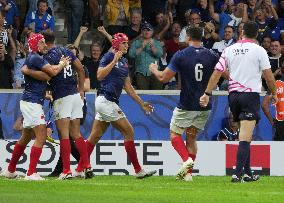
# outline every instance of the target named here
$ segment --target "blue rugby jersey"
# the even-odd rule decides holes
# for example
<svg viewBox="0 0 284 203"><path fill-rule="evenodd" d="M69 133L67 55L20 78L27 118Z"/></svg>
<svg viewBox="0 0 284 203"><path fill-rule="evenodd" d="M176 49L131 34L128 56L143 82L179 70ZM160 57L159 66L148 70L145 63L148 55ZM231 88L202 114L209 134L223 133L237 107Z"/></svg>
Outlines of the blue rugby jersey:
<svg viewBox="0 0 284 203"><path fill-rule="evenodd" d="M22 96L22 100L25 101L33 103L37 103L43 105L47 83L48 82L44 81L37 80L29 76L26 75L24 76L25 80L25 89ZM36 53L30 53L27 58L25 62L25 66L26 65L31 69L37 71L41 71L44 66L49 63L47 61L43 59L43 57Z"/></svg>
<svg viewBox="0 0 284 203"><path fill-rule="evenodd" d="M54 17L47 13L47 11L40 19L39 16L38 11L33 11L28 13L24 24L25 27L29 27L33 22L35 24L35 28L34 28L36 33L38 33L44 30L49 29L53 31L55 30L55 22Z"/></svg>
<svg viewBox="0 0 284 203"><path fill-rule="evenodd" d="M168 66L168 68L175 72L179 72L181 77L181 86L180 99L177 107L181 109L192 111L203 111L211 109L211 103L205 108L200 106L199 102L199 98L203 95L206 88L211 75L217 62L219 57L211 51L203 47L195 47L191 46L175 53Z"/></svg>
<svg viewBox="0 0 284 203"><path fill-rule="evenodd" d="M100 83L101 87L98 90L98 95L104 95L107 100L112 101L118 104L119 102L119 98L121 94L124 84L126 77L128 77L129 70L128 67L128 62L126 58L122 57L121 58L115 66L110 72ZM112 52L107 52L102 58L100 61L99 67L106 67L113 59L115 54Z"/></svg>
<svg viewBox="0 0 284 203"><path fill-rule="evenodd" d="M53 96L54 100L70 95L72 95L78 93L77 82L76 76L74 73L75 70L72 69L71 63L76 60L77 59L75 55L69 50L67 48L61 47L52 47L48 52L48 53L44 55L44 59L48 61L51 65L58 65L62 56L69 57L71 58L71 62L70 64L62 69L62 71L55 76L50 79L52 80L49 81L51 89L53 93Z"/></svg>

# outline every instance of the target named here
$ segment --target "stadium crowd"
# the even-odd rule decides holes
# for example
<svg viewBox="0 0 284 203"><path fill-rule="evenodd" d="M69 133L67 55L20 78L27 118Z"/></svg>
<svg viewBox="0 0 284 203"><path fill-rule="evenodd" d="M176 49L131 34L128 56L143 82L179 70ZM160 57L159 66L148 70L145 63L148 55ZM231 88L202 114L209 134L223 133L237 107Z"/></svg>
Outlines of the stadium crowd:
<svg viewBox="0 0 284 203"><path fill-rule="evenodd" d="M283 14L284 0L250 0L246 1L236 0L196 0L155 0L151 1L141 0L74 0L64 2L66 7L65 24L68 34L68 43L72 44L79 49L82 36L88 31L96 29L109 39L104 43L94 36L93 42L90 46L90 53L80 53L82 63L89 71L91 89L98 89L97 71L100 59L111 46L109 42L114 34L119 32L124 33L129 37L130 45L127 56L129 63L131 80L135 88L145 90L176 89L180 88L178 75L165 85L160 82L150 73L148 67L151 63L158 62L160 71L164 69L169 63L174 53L186 47L185 40L187 27L202 27L203 31L202 43L204 47L214 50L220 55L225 48L235 43L239 38L244 22L251 20L257 22L259 27L258 34L258 43L267 50L275 77L279 78L281 74L280 69L283 63L284 27L284 18ZM23 88L25 83L20 70L28 53L27 38L32 33L38 33L44 30L56 31L54 12L54 6L55 0L31 0L27 1L13 0L0 0L0 7L1 11L0 18L0 55L1 59L0 80L0 88ZM220 80L218 85L221 90L227 90L227 81ZM268 89L264 81L263 90Z"/></svg>

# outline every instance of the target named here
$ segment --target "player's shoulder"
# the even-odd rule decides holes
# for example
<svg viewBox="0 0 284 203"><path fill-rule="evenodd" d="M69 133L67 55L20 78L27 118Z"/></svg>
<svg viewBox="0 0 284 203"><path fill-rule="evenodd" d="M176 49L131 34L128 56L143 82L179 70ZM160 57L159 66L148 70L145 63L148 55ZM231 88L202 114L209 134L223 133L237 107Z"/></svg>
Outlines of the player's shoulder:
<svg viewBox="0 0 284 203"><path fill-rule="evenodd" d="M112 59L114 57L114 53L110 51L109 51L105 53L102 58L104 60Z"/></svg>
<svg viewBox="0 0 284 203"><path fill-rule="evenodd" d="M43 57L36 53L31 52L31 54L30 52L27 58L27 61L31 61L30 62L38 60L42 60L43 58Z"/></svg>
<svg viewBox="0 0 284 203"><path fill-rule="evenodd" d="M206 49L208 48L203 47L202 51L210 56L215 58L219 58L219 56L217 52L211 49Z"/></svg>

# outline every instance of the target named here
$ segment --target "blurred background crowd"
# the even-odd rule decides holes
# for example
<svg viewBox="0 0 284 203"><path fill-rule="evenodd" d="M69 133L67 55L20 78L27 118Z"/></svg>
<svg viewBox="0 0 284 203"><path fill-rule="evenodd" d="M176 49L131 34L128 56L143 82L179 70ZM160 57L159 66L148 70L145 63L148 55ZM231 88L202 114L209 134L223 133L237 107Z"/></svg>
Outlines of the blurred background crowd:
<svg viewBox="0 0 284 203"><path fill-rule="evenodd" d="M267 50L275 77L280 77L280 69L283 63L284 39L284 0L150 0L41 0L0 0L0 88L8 89L15 88L23 88L25 82L20 70L29 51L27 44L27 38L33 31L37 33L47 29L55 32L58 45L63 45L76 50L77 56L88 70L91 83L91 89L96 89L99 85L96 74L100 58L111 46L112 35L118 32L124 32L129 37L129 50L126 56L129 61L130 75L135 89L146 90L179 89L179 83L178 76L167 84L162 84L153 77L148 69L150 63L157 61L161 70L167 66L175 52L186 47L186 28L192 26L203 27L203 46L214 51L219 54L227 47L239 40L244 22L252 20L258 23L259 27L258 43ZM226 90L228 81L220 81L218 89ZM263 82L263 90L266 90L266 84Z"/></svg>

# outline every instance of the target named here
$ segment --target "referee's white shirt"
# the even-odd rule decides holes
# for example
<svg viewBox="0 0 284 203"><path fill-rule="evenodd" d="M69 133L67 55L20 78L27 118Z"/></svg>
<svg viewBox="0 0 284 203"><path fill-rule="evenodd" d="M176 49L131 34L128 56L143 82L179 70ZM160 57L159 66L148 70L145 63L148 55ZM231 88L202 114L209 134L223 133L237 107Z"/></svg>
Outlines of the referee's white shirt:
<svg viewBox="0 0 284 203"><path fill-rule="evenodd" d="M267 53L264 48L258 45L252 40L244 39L246 40L241 40L234 44L224 50L215 68L220 71L225 72L227 69L229 72L229 92L235 91L240 92L261 92L262 83L261 79L262 71L266 69L270 69L271 67Z"/></svg>

